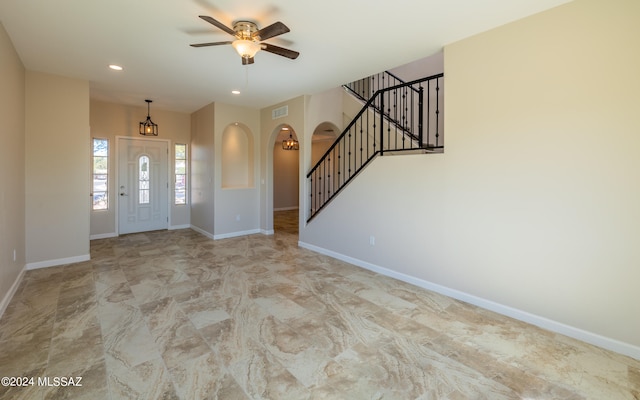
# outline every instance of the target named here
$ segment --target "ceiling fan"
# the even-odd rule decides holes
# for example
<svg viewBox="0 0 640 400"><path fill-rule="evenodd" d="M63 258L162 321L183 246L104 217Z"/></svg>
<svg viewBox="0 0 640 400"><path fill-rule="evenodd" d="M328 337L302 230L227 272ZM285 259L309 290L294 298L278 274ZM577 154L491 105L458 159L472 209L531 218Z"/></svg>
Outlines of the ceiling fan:
<svg viewBox="0 0 640 400"><path fill-rule="evenodd" d="M211 17L201 15L199 17L236 38L232 41L225 41L195 44L191 44L192 47L204 47L231 44L241 57L243 65L253 64L255 54L260 50L264 50L271 53L292 59L296 59L299 55L299 52L262 42L263 41L288 32L290 31L288 27L281 22L276 22L259 30L255 22L247 21L237 21L233 23L233 29L227 26Z"/></svg>

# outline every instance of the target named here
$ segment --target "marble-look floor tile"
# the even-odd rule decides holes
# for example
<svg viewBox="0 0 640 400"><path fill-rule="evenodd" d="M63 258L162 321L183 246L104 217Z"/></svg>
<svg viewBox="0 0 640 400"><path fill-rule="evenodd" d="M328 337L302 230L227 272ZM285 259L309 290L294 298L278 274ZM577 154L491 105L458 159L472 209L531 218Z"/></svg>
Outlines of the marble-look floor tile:
<svg viewBox="0 0 640 400"><path fill-rule="evenodd" d="M640 361L604 350L345 263L297 246L298 210L276 213L274 236L254 235L213 241L192 230L156 231L91 241L91 261L64 266L27 271L0 321L0 376L82 376L83 387L0 387L0 399L225 399L383 399L450 400L553 399L640 400Z"/></svg>
<svg viewBox="0 0 640 400"><path fill-rule="evenodd" d="M197 357L190 359L171 368L170 371L178 396L183 399L236 399L240 400L249 398L228 371L219 362L213 353L206 353Z"/></svg>
<svg viewBox="0 0 640 400"><path fill-rule="evenodd" d="M110 394L112 399L179 399L169 374L161 358L152 359L131 367L125 366L119 361L107 355L106 362L108 374L108 385Z"/></svg>

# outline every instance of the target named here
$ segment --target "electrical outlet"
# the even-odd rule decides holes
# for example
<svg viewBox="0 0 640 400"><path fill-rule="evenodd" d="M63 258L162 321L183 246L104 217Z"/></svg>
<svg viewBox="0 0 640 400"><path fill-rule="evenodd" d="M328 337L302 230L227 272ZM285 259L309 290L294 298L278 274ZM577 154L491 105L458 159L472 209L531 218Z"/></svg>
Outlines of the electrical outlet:
<svg viewBox="0 0 640 400"><path fill-rule="evenodd" d="M375 236L370 236L369 241L370 246L375 246Z"/></svg>
<svg viewBox="0 0 640 400"><path fill-rule="evenodd" d="M236 221L240 221L241 220L241 216L239 215L240 214L236 215Z"/></svg>
<svg viewBox="0 0 640 400"><path fill-rule="evenodd" d="M16 249L13 249L13 261L15 262L17 259Z"/></svg>

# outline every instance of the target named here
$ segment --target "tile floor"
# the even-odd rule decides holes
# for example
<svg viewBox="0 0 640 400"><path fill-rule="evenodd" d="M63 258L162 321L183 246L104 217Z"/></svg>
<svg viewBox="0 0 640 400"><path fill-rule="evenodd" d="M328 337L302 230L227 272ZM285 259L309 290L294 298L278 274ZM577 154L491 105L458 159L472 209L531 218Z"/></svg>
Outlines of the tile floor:
<svg viewBox="0 0 640 400"><path fill-rule="evenodd" d="M91 262L29 271L0 321L0 376L49 377L50 386L0 387L0 399L426 399L640 399L640 362L373 273L297 247L296 212L278 213L275 236L258 235L213 241L191 230L149 232L91 242ZM82 387L55 386L54 377L82 377Z"/></svg>

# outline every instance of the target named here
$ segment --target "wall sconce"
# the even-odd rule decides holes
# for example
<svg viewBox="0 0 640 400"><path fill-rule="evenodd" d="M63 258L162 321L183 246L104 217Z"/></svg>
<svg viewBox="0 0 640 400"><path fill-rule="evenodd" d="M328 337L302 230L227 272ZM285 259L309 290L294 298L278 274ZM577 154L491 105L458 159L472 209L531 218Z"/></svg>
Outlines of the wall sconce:
<svg viewBox="0 0 640 400"><path fill-rule="evenodd" d="M140 122L139 127L139 134L147 136L158 136L158 125L154 123L151 119L149 114L150 104L153 101L148 99L144 101L146 101L148 105L148 113L146 121Z"/></svg>

